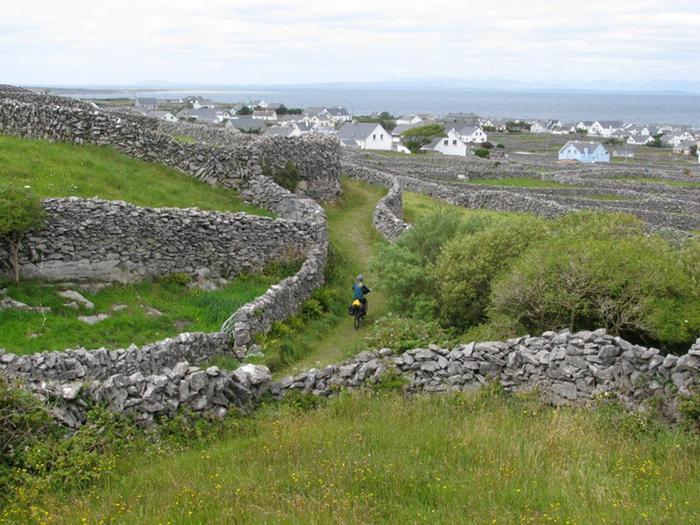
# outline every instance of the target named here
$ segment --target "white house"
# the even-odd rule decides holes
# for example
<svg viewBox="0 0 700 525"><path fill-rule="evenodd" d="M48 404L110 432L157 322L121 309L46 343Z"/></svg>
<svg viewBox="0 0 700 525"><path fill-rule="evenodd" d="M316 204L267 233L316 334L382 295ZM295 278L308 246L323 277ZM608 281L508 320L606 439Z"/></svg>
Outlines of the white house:
<svg viewBox="0 0 700 525"><path fill-rule="evenodd" d="M606 163L610 161L610 154L602 144L595 142L573 141L568 141L560 150L558 156L559 160L575 160L584 163Z"/></svg>
<svg viewBox="0 0 700 525"><path fill-rule="evenodd" d="M627 144L636 145L645 145L649 143L654 142L654 138L649 135L638 135L634 136L630 136L627 140Z"/></svg>
<svg viewBox="0 0 700 525"><path fill-rule="evenodd" d="M534 121L533 123L532 121L530 128L530 132L533 133L538 134L549 133L550 131L547 127L545 122L538 121Z"/></svg>
<svg viewBox="0 0 700 525"><path fill-rule="evenodd" d="M264 109L268 109L268 105L265 101L261 99L262 100L252 100L248 102L247 106L252 110L256 109L257 108Z"/></svg>
<svg viewBox="0 0 700 525"><path fill-rule="evenodd" d="M456 156L461 156L463 157L467 155L467 146L460 137L454 130L450 130L445 137L437 137L429 144L421 148L422 150L429 151L435 151L445 155Z"/></svg>
<svg viewBox="0 0 700 525"><path fill-rule="evenodd" d="M334 126L334 120L328 112L324 110L324 111L310 117L309 120L315 124L319 126Z"/></svg>
<svg viewBox="0 0 700 525"><path fill-rule="evenodd" d="M277 113L273 110L254 110L252 114L252 118L267 121L277 121Z"/></svg>
<svg viewBox="0 0 700 525"><path fill-rule="evenodd" d="M136 98L134 103L134 107L141 109L148 110L153 110L157 108L158 102L156 98L146 98L140 97L142 98Z"/></svg>
<svg viewBox="0 0 700 525"><path fill-rule="evenodd" d="M380 124L374 123L364 123L350 122L344 124L338 132L337 136L342 146L352 147L361 149L384 150L388 151L392 149L392 139L391 134L384 129Z"/></svg>
<svg viewBox="0 0 700 525"><path fill-rule="evenodd" d="M478 126L464 126L458 133L461 140L466 143L483 143L487 141L487 134Z"/></svg>
<svg viewBox="0 0 700 525"><path fill-rule="evenodd" d="M148 117L169 122L178 122L178 118L170 112L166 111L152 110L145 113Z"/></svg>
<svg viewBox="0 0 700 525"><path fill-rule="evenodd" d="M301 132L298 127L294 126L272 126L267 129L264 133L265 136L282 137L288 138L301 136Z"/></svg>
<svg viewBox="0 0 700 525"><path fill-rule="evenodd" d="M177 118L181 120L188 120L190 121L195 120L200 123L218 124L230 118L230 116L228 112L222 109L209 108L191 109L185 108L177 113Z"/></svg>
<svg viewBox="0 0 700 525"><path fill-rule="evenodd" d="M588 127L589 134L602 136L605 137L610 137L612 133L622 128L624 124L620 121L608 121L602 120L593 122L589 128Z"/></svg>
<svg viewBox="0 0 700 525"><path fill-rule="evenodd" d="M408 115L403 115L396 119L396 125L415 125L420 123L424 120L421 117L415 114L406 114Z"/></svg>
<svg viewBox="0 0 700 525"><path fill-rule="evenodd" d="M338 106L326 108L326 112L329 117L333 123L344 122L350 122L352 119L352 117L346 108Z"/></svg>
<svg viewBox="0 0 700 525"><path fill-rule="evenodd" d="M200 97L195 97L192 101L192 108L196 110L201 109L211 109L215 108L214 102L208 99Z"/></svg>

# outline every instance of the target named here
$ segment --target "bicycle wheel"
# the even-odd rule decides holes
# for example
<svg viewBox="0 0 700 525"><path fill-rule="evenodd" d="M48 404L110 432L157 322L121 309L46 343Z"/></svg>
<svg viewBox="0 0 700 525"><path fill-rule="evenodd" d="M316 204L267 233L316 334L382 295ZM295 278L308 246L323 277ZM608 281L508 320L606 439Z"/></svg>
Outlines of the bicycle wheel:
<svg viewBox="0 0 700 525"><path fill-rule="evenodd" d="M361 320L361 315L358 310L358 312L355 313L354 318L354 328L357 329L359 328Z"/></svg>

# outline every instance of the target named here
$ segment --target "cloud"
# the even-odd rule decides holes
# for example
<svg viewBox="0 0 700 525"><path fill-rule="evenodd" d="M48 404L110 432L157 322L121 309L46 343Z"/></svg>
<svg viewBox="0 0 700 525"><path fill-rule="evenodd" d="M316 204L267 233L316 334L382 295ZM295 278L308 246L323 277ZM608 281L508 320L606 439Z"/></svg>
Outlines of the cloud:
<svg viewBox="0 0 700 525"><path fill-rule="evenodd" d="M190 83L275 83L337 81L370 81L398 77L425 77L504 78L569 85L651 81L666 78L700 82L700 61L694 59L700 46L700 3L694 1L644 0L609 0L604 3L563 0L502 0L498 2L430 0L340 1L318 0L213 0L198 4L188 0L114 1L98 0L27 0L0 7L0 56L3 66L0 81L28 84L132 83L151 78Z"/></svg>

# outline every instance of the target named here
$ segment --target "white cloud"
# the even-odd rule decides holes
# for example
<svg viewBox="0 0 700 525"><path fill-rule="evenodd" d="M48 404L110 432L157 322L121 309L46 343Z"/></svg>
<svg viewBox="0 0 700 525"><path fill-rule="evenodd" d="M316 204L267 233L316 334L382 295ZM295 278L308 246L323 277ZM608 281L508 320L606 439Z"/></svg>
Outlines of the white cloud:
<svg viewBox="0 0 700 525"><path fill-rule="evenodd" d="M114 1L94 0L26 0L0 7L0 81L27 84L131 83L150 80L198 83L268 83L381 80L394 77L417 77L509 78L553 84L644 82L670 78L700 83L700 62L695 57L700 44L700 2L680 0L608 0L604 3L566 0L502 0L492 3L479 1L417 0L335 0L211 0L198 4L189 0Z"/></svg>

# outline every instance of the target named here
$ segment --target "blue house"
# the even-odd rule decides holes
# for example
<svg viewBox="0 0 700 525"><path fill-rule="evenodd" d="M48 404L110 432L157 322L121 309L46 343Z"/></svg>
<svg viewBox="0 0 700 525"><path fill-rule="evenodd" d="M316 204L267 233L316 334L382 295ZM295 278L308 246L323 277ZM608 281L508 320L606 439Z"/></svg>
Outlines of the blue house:
<svg viewBox="0 0 700 525"><path fill-rule="evenodd" d="M610 154L602 144L596 142L568 141L560 150L558 156L559 160L575 160L584 163L597 163L601 162L606 163L610 162Z"/></svg>

